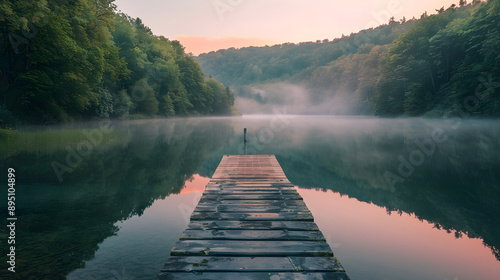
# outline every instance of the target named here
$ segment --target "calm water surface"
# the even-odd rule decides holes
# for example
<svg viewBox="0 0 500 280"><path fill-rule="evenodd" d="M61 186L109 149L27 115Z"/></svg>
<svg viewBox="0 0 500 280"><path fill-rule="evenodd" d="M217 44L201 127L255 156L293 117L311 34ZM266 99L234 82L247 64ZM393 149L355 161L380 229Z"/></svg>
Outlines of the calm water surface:
<svg viewBox="0 0 500 280"><path fill-rule="evenodd" d="M243 154L242 133L244 127L248 128L248 144L245 151L250 154L275 154L291 182L296 185L330 245L352 279L457 279L499 279L500 265L500 121L478 120L381 119L352 117L245 116L237 118L204 118L114 122L108 131L100 129L98 124L80 124L71 128L79 140L54 146L32 144L29 148L2 147L0 161L1 170L14 167L17 175L16 274L7 273L6 246L2 245L0 279L154 279L189 220L190 215L223 154ZM0 232L1 244L7 244L7 231L3 226ZM0 210L4 222L7 211L5 201ZM51 127L54 132L66 131L66 127Z"/></svg>

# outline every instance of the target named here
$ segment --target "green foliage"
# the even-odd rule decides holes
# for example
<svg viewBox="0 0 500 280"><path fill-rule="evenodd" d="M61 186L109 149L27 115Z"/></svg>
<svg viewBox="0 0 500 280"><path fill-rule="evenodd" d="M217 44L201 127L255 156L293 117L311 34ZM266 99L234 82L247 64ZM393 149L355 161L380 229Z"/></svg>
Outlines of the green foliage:
<svg viewBox="0 0 500 280"><path fill-rule="evenodd" d="M100 89L100 96L96 110L97 111L96 113L98 117L103 118L109 118L112 114L114 109L113 98L109 91L105 89Z"/></svg>
<svg viewBox="0 0 500 280"><path fill-rule="evenodd" d="M16 131L11 129L12 128L0 128L0 140L5 141L6 141L10 138L14 136L17 132Z"/></svg>
<svg viewBox="0 0 500 280"><path fill-rule="evenodd" d="M231 107L234 102L233 96L229 88L224 86L223 84L212 78L205 78L205 82L207 86L206 91L210 94L207 96L211 97L213 113L219 115L227 115L231 114Z"/></svg>
<svg viewBox="0 0 500 280"><path fill-rule="evenodd" d="M13 116L11 112L0 106L0 129L2 128L6 128L13 127L17 121L15 117Z"/></svg>
<svg viewBox="0 0 500 280"><path fill-rule="evenodd" d="M267 47L258 48L254 47L223 50L200 55L197 60L207 74L211 75L218 80L237 89L236 94L240 96L253 99L260 104L265 104L267 99L260 94L252 94L247 87L260 84L285 82L299 84L308 89L310 100L314 103L320 104L325 100L337 96L345 97L344 106L351 108L344 111L350 113L373 114L373 107L374 85L379 77L380 60L387 50L387 45L414 25L415 21L411 20L402 24L396 23L362 31L356 34L331 41L307 42L297 44L289 43ZM286 92L283 96L273 98L286 100Z"/></svg>
<svg viewBox="0 0 500 280"><path fill-rule="evenodd" d="M136 113L144 114L150 116L155 115L158 111L158 101L155 96L153 88L149 84L145 78L138 81L134 86L132 90L135 101L136 107L135 109Z"/></svg>
<svg viewBox="0 0 500 280"><path fill-rule="evenodd" d="M399 115L403 113L410 115L421 115L427 111L444 107L448 109L446 115L459 115L463 116L474 115L492 116L500 114L498 74L493 73L500 73L500 36L499 32L500 22L500 0L491 0L480 5L470 6L458 9L450 9L445 12L422 19L409 31L393 42L384 60L383 67L377 86L377 101L375 105L376 112L382 115ZM389 98L400 101L387 107ZM400 77L403 82L399 83L394 81L394 77ZM467 111L467 115L460 112Z"/></svg>
<svg viewBox="0 0 500 280"><path fill-rule="evenodd" d="M133 103L132 103L131 99L127 94L125 90L120 90L112 97L113 103L113 115L111 116L122 119L126 119L129 115L130 108L131 108Z"/></svg>
<svg viewBox="0 0 500 280"><path fill-rule="evenodd" d="M446 76L451 67L450 58L454 53L453 41L443 40L442 33L451 22L470 15L470 9L459 12L445 12L422 19L410 30L395 40L391 45L385 57L377 86L377 101L375 105L375 111L381 115L398 115L404 113L412 115L418 115L429 109L428 106L432 106L429 102L436 98L439 90L438 85Z"/></svg>
<svg viewBox="0 0 500 280"><path fill-rule="evenodd" d="M0 105L19 119L33 123L52 123L76 119L118 117L125 118L132 109L149 116L157 114L165 116L207 113L214 111L210 106L213 102L208 98L202 70L192 58L185 54L184 49L178 42L154 35L139 19L133 19L123 14L116 14L114 0L31 1L1 1L0 10ZM133 93L139 84L147 90L146 99L137 101Z"/></svg>
<svg viewBox="0 0 500 280"><path fill-rule="evenodd" d="M236 86L285 80L293 82L301 82L309 80L312 72L321 67L340 59L344 59L350 55L359 53L368 54L374 46L379 46L389 44L399 35L406 31L413 25L413 20L403 24L383 25L375 29L367 29L348 37L339 38L331 41L326 40L318 42L288 43L263 47L250 47L238 49L232 48L200 55L196 58L205 72L227 85Z"/></svg>
<svg viewBox="0 0 500 280"><path fill-rule="evenodd" d="M166 94L163 98L160 103L160 112L165 116L174 116L175 114L175 110L173 102L171 96L170 98L170 94Z"/></svg>
<svg viewBox="0 0 500 280"><path fill-rule="evenodd" d="M200 55L197 60L206 73L238 90L236 94L263 104L262 96L249 93L249 87L279 82L299 84L308 90L310 100L317 103L336 97L349 97L344 104L353 113L386 116L411 115L457 115L456 106L468 111L467 115L490 116L500 116L500 4L500 0L491 0L487 2L473 1L473 5L467 5L465 0L456 5L439 9L439 14L431 15L424 13L420 20L412 19L399 22L394 19L388 24L330 41L308 42L297 44L288 43L267 47L255 48L229 49Z"/></svg>
<svg viewBox="0 0 500 280"><path fill-rule="evenodd" d="M143 24L140 19L134 19L122 13L115 16L116 29L111 33L115 43L119 48L119 53L126 63L131 71L129 78L121 81L121 86L126 88L132 102L132 110L136 113L151 116L155 115L168 116L198 114L209 114L215 111L213 107L212 93L208 91L207 86L204 81L204 75L202 69L190 56L186 55L184 49L178 41L171 41L161 36L154 36L149 28ZM230 103L225 111L229 112L230 108L234 103Z"/></svg>
<svg viewBox="0 0 500 280"><path fill-rule="evenodd" d="M10 156L22 153L30 153L34 155L46 153L49 154L64 147L70 146L75 146L84 141L88 141L88 139L82 131L81 129L67 128L53 128L36 131L21 131L9 129L0 129L0 160L4 160ZM127 134L122 131L111 131L113 132L103 134L102 144L104 144L121 139L127 139Z"/></svg>

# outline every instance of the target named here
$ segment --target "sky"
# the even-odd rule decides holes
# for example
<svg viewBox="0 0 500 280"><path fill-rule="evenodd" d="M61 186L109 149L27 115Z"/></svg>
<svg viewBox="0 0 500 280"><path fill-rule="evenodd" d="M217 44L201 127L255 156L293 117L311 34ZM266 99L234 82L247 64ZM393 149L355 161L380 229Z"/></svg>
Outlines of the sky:
<svg viewBox="0 0 500 280"><path fill-rule="evenodd" d="M179 40L186 48L186 52L196 55L205 52L232 47L258 46L271 45L289 42L295 43L327 39L331 40L364 29L387 23L392 15L398 20L404 16L408 19L414 17L419 18L424 11L434 15L436 9L443 7L447 8L452 4L458 4L459 0L182 0L116 0L117 9L133 17L140 17L144 24L150 27L155 35L162 35L172 40Z"/></svg>

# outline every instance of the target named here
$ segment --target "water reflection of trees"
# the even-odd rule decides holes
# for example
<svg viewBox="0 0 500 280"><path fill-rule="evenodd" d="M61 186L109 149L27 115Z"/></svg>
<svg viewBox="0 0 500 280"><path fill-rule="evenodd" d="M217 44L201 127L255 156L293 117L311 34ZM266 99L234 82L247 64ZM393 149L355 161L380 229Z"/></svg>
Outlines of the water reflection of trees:
<svg viewBox="0 0 500 280"><path fill-rule="evenodd" d="M499 216L500 178L500 148L498 142L500 131L488 123L476 122L465 124L457 131L453 131L441 123L421 120L363 120L303 121L298 118L265 142L257 152L276 154L286 174L293 183L302 187L330 189L365 202L371 202L392 211L403 211L434 223L440 228L459 235L464 233L471 237L479 237L500 260ZM218 120L195 120L143 121L116 125L126 137L96 148L72 173L66 173L61 185L50 166L52 161L64 162L66 155L64 147L57 151L19 153L8 158L5 164L16 168L19 173L18 199L20 204L17 214L20 221L18 231L17 264L20 271L14 275L20 279L64 279L67 274L92 259L100 243L117 232L115 223L135 215L141 215L155 200L180 191L186 179L195 173L210 175L217 166L223 154L236 154L240 143L241 127L249 127L249 137L255 138L261 128L269 127L269 120L246 123ZM398 155L406 156L415 148L414 139L428 137L436 126L447 130L449 140L437 146L436 151L407 179L391 188L386 183L383 175L386 170L397 172ZM0 233L5 236L5 229Z"/></svg>
<svg viewBox="0 0 500 280"><path fill-rule="evenodd" d="M439 126L447 132L449 139L445 142L436 146L435 152L426 158L424 164L417 167L414 173L403 182L391 187L387 184L383 175L388 170L397 174L398 154L406 157L417 148L413 140L429 136L436 124L427 125L423 120L396 125L396 131L375 125L371 131L358 131L345 134L329 132L316 133L304 132L308 137L302 138L303 143L294 147L283 147L278 154L278 159L290 180L301 187L330 189L365 202L370 202L383 207L390 211L402 211L414 214L419 218L435 223L436 227L454 234L458 237L464 234L470 237L483 239L485 246L489 247L498 260L500 260L500 219L497 214L500 210L498 202L500 198L500 146L498 142L500 131L487 124L483 125L479 122L474 122L469 125L464 125L459 131L453 131L445 126ZM382 133L375 133L377 129Z"/></svg>
<svg viewBox="0 0 500 280"><path fill-rule="evenodd" d="M220 151L230 132L226 124L190 121L189 124L174 121L148 125L134 125L119 127L129 132L130 137L112 145L98 148L89 156L71 173L65 174L63 183L59 183L50 165L53 160L64 162L67 153L63 148L50 154L30 153L20 153L7 159L10 166L18 166L19 175L23 177L23 185L18 187L19 208L17 214L20 222L18 230L17 263L18 271L8 279L64 279L67 274L73 270L82 267L85 261L92 259L100 243L117 232L116 222L141 214L156 200L180 191L186 179L196 173L205 158Z"/></svg>

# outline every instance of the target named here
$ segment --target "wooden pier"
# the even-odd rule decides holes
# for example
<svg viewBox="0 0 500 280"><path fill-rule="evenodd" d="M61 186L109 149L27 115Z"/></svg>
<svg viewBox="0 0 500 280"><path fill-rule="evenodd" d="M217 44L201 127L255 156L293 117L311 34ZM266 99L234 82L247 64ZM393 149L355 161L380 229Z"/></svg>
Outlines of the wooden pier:
<svg viewBox="0 0 500 280"><path fill-rule="evenodd" d="M189 225L171 251L171 255L158 276L157 280L178 279L250 279L254 280L267 279L275 280L282 279L349 279L338 259L333 257L333 252L315 223L310 212L295 188L287 179L274 155L236 155L224 156L191 216Z"/></svg>

